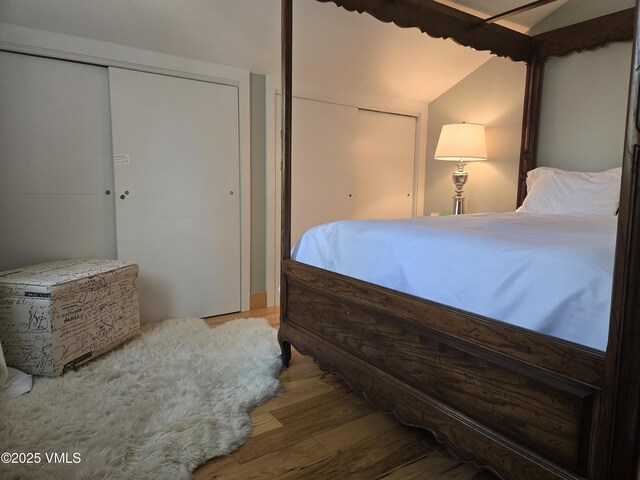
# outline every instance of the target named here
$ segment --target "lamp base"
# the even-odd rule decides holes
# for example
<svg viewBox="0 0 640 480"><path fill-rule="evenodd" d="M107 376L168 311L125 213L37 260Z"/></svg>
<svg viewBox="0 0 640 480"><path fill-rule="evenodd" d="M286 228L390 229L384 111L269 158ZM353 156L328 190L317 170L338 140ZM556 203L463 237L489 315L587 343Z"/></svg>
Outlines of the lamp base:
<svg viewBox="0 0 640 480"><path fill-rule="evenodd" d="M454 196L453 199L453 207L452 214L455 215L460 215L464 213L464 197L460 197Z"/></svg>
<svg viewBox="0 0 640 480"><path fill-rule="evenodd" d="M453 198L453 215L459 215L464 213L464 203L463 188L466 183L468 178L468 174L464 168L466 163L462 161L458 161L457 170L452 174L452 178L455 185L455 194Z"/></svg>

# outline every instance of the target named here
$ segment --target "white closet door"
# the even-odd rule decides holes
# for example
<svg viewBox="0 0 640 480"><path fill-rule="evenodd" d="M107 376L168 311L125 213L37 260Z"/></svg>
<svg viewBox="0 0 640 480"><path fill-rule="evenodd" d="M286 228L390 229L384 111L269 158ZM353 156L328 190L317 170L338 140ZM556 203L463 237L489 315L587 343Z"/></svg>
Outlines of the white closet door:
<svg viewBox="0 0 640 480"><path fill-rule="evenodd" d="M115 181L118 258L137 262L140 267L139 281L141 317L145 324L176 316L207 316L240 310L240 225L238 92L236 87L119 69L109 68L111 99Z"/></svg>
<svg viewBox="0 0 640 480"><path fill-rule="evenodd" d="M113 190L113 175L109 115L109 95L107 68L4 52L0 53L0 271L61 258L116 258L114 197L104 193Z"/></svg>
<svg viewBox="0 0 640 480"><path fill-rule="evenodd" d="M360 109L358 113L358 120L355 162L356 180L356 197L354 219L386 219L411 217L413 210L416 127L416 118L407 116Z"/></svg>
<svg viewBox="0 0 640 480"><path fill-rule="evenodd" d="M358 109L353 107L299 98L294 98L293 105L292 156L292 246L305 231L318 224L339 220L353 218L355 205L355 168L354 162Z"/></svg>

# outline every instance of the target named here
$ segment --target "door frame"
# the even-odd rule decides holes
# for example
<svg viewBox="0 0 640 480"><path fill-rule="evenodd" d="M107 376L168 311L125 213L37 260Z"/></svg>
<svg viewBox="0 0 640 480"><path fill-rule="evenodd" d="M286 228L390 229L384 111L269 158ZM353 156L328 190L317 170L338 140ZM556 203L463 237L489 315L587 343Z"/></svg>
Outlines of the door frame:
<svg viewBox="0 0 640 480"><path fill-rule="evenodd" d="M238 87L240 174L240 235L241 311L250 310L250 133L250 72L245 69L232 67L125 46L117 44L8 24L0 24L0 50L15 53L19 53L106 67L114 67L131 70L234 86Z"/></svg>
<svg viewBox="0 0 640 480"><path fill-rule="evenodd" d="M425 181L428 104L399 99L339 91L321 85L305 82L293 82L293 93L294 97L336 104L385 113L409 116L416 118L416 132L414 166L413 216L422 216L424 212L424 187ZM276 96L281 94L281 77L277 75L267 75L265 98L266 156L266 274L267 306L279 306L278 288L280 273L280 204L281 182L279 160L276 156L277 140L276 117L279 106Z"/></svg>

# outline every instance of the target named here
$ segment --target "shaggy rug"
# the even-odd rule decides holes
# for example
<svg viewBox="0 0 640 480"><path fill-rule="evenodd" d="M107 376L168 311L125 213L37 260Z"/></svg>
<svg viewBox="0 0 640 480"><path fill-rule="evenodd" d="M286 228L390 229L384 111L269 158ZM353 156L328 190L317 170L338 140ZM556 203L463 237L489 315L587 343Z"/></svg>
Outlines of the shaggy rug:
<svg viewBox="0 0 640 480"><path fill-rule="evenodd" d="M195 467L212 457L229 453L245 441L251 431L250 410L279 392L278 374L281 368L276 332L265 319L240 319L212 329L199 319L179 319L167 321L116 350L62 377L51 379L36 379L31 393L0 403L0 452L9 452L13 458L2 455L0 479L189 479Z"/></svg>

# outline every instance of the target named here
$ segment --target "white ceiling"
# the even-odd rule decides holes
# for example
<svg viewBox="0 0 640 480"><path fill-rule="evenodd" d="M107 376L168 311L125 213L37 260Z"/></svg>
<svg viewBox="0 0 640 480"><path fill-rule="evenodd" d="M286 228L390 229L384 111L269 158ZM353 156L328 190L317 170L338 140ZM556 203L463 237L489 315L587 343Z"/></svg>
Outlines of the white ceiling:
<svg viewBox="0 0 640 480"><path fill-rule="evenodd" d="M294 11L294 77L326 84L335 82L348 90L356 86L360 90L385 96L430 102L492 57L486 52L479 52L460 46L449 40L434 39L422 33L417 28L403 29L392 24L379 22L371 16L348 12L331 4L296 0Z"/></svg>
<svg viewBox="0 0 640 480"><path fill-rule="evenodd" d="M499 14L527 4L534 0L435 0L440 2L458 7L478 16L485 18ZM504 20L498 21L497 23L522 32L526 32L532 27L541 21L558 8L566 3L569 0L557 0L549 4L521 13L511 16Z"/></svg>
<svg viewBox="0 0 640 480"><path fill-rule="evenodd" d="M249 69L253 72L278 74L280 70L280 0L54 0L0 0L0 22L9 23L120 44ZM401 29L378 21L367 15L346 12L332 4L319 3L314 0L294 0L294 72L296 79L356 92L428 102L434 99L489 59L489 54L458 46L454 42L433 39L415 29ZM455 0L473 10L490 4L485 14L491 15L528 2L526 0ZM539 14L523 14L521 21L526 25L539 20Z"/></svg>

